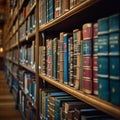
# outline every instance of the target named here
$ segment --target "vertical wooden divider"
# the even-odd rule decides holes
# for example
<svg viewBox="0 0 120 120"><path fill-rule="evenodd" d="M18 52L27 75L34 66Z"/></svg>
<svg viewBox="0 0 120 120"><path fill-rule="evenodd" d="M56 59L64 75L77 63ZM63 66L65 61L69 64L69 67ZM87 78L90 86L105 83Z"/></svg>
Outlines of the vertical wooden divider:
<svg viewBox="0 0 120 120"><path fill-rule="evenodd" d="M35 70L36 76L36 120L39 120L39 0L36 0L36 6L35 11L36 9L35 13L36 11L36 17L35 15L36 19L36 32L35 36L36 50L36 57L35 55L36 61L36 72Z"/></svg>

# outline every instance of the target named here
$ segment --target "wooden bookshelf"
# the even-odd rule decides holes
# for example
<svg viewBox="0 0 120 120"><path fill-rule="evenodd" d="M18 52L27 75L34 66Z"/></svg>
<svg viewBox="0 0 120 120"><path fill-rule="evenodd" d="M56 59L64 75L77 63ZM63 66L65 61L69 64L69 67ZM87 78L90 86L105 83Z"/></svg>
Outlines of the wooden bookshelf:
<svg viewBox="0 0 120 120"><path fill-rule="evenodd" d="M43 79L48 84L58 88L63 91L94 107L100 110L117 119L119 119L120 117L120 107L119 107L101 99L96 96L92 95L89 95L79 90L74 89L74 88L67 85L63 84L58 81L56 81L49 77L45 75L41 74L39 74L39 47L45 45L46 48L46 40L43 40L43 34L44 34L46 38L57 36L59 36L60 32L70 32L74 30L75 29L82 29L82 25L85 23L90 22L95 23L100 18L111 15L115 13L119 13L120 12L119 5L119 1L107 0L83 0L85 1L79 4L78 4L71 9L70 9L66 12L44 24L40 25L39 22L40 18L39 14L40 10L39 11L40 3L39 5L40 0L36 0L36 1L32 6L25 16L21 19L19 18L22 12L23 7L25 7L25 4L29 4L24 0L22 0L20 5L17 10L13 12L13 17L10 17L10 22L8 21L6 26L8 26L7 34L4 38L5 40L4 44L5 48L5 53L7 54L8 52L9 56L6 56L5 61L7 65L6 64L6 68L9 72L8 76L10 74L19 81L20 81L9 68L10 64L14 64L18 66L17 72L19 72L21 68L22 69L23 69L30 72L35 75L36 83L36 101L33 106L35 108L36 112L36 119L39 120L40 114L39 107L39 89L43 88ZM30 45L33 40L35 43L35 68L32 68L32 66L28 64L21 64L20 59L20 52L21 46L28 45L26 44L30 43ZM27 21L29 17L34 11L36 23L35 28L34 30L28 33L27 34L27 29L24 34L21 38L20 36L20 29L25 22L26 27L27 25ZM26 95L26 94L23 87L19 83L19 91L21 90L25 97L29 100L32 105L34 103L33 102L29 95ZM18 51L18 60L16 61L13 60L11 54L16 48ZM18 39L16 43L15 44L14 37L17 33L18 31ZM15 27L16 23L17 22L18 22L18 26L16 27L15 31L13 31L13 27ZM20 107L19 108L25 120L25 118L24 114L22 111ZM23 28L26 29L28 28ZM19 97L18 100L19 102Z"/></svg>

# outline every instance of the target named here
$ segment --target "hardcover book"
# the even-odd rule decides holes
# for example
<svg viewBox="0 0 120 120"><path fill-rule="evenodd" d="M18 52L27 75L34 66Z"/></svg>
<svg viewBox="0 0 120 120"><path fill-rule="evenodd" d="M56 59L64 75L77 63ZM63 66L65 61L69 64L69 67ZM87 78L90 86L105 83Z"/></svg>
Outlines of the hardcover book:
<svg viewBox="0 0 120 120"><path fill-rule="evenodd" d="M120 13L115 13L117 14L114 14L110 16L109 17L109 32L115 32L120 30Z"/></svg>
<svg viewBox="0 0 120 120"><path fill-rule="evenodd" d="M59 81L62 83L64 82L64 61L63 63L64 59L64 44L63 40L64 36L64 32L60 32L60 42L59 49L60 47L59 56L60 61L59 59L60 69L59 71L60 75L59 73L60 77Z"/></svg>

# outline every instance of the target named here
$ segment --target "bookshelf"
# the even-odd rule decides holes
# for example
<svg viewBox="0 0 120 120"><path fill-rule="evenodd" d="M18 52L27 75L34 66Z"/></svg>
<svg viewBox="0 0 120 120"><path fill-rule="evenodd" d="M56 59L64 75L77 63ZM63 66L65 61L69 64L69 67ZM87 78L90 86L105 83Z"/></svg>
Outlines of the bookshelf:
<svg viewBox="0 0 120 120"><path fill-rule="evenodd" d="M47 49L47 40L50 39L56 38L60 39L60 32L68 33L72 33L76 29L82 30L83 24L88 23L95 23L101 18L107 17L120 12L119 5L119 1L114 2L113 0L109 1L110 0L84 0L72 6L72 4L68 10L58 14L59 15L49 19L46 16L47 22L45 24L41 15L43 11L41 5L43 5L43 0L29 0L27 1L23 0L18 2L14 9L12 7L12 14L10 17L10 22L7 22L5 27L9 25L8 29L6 28L7 33L4 37L5 41L4 43L5 55L5 65L6 75L9 80L10 88L12 85L12 81L17 81L18 85L16 96L16 103L24 119L28 118L27 110L32 107L35 111L35 115L37 120L39 120L40 114L39 101L40 103L39 94L39 89L43 88L43 80L44 80L46 87L50 85L54 86L76 98L94 107L99 110L100 110L117 119L120 119L120 107L111 103L101 99L97 96L92 94L88 94L79 89L76 90L75 88L68 85L52 78L47 75L47 65L45 65L46 74L40 73L40 59L43 59L38 55L40 54L39 47L44 45ZM29 80L30 76L33 81L34 91L36 95L31 97L29 89L30 89ZM29 101L31 107L27 106ZM48 64L46 59L45 64ZM17 75L14 74L17 70ZM15 70L11 69L15 67ZM28 92L25 92L27 88ZM28 55L26 58L26 53ZM27 83L26 80L24 80L27 79ZM17 53L17 58L16 56ZM58 61L53 61L56 62Z"/></svg>

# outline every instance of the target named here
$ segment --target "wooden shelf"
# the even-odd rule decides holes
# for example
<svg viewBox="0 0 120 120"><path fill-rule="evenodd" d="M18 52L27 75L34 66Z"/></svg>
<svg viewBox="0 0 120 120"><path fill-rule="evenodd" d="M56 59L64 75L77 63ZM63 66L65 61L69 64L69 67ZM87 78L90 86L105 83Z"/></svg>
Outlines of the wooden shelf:
<svg viewBox="0 0 120 120"><path fill-rule="evenodd" d="M30 65L22 64L20 64L20 66L33 73L35 73L34 69L32 69Z"/></svg>
<svg viewBox="0 0 120 120"><path fill-rule="evenodd" d="M27 41L31 38L35 36L35 32L37 31L34 31L25 36L20 39L20 43Z"/></svg>
<svg viewBox="0 0 120 120"><path fill-rule="evenodd" d="M69 86L54 80L46 76L40 74L39 76L43 79L49 83L62 90L75 97L83 101L96 108L114 117L118 119L119 117L120 119L120 107L118 107L110 103L98 98L99 97L92 96L94 95L89 95L82 92L83 91L76 90L73 88Z"/></svg>

